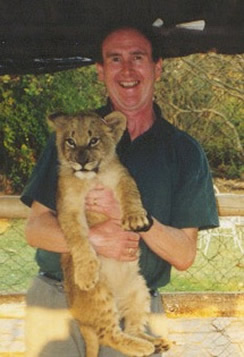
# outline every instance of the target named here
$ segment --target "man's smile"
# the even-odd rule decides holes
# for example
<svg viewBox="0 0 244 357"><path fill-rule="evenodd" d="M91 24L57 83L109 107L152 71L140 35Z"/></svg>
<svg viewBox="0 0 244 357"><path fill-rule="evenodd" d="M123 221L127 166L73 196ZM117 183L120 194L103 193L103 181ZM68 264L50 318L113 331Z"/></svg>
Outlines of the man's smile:
<svg viewBox="0 0 244 357"><path fill-rule="evenodd" d="M135 81L120 81L119 84L121 87L126 88L133 88L137 86L140 82L137 80Z"/></svg>

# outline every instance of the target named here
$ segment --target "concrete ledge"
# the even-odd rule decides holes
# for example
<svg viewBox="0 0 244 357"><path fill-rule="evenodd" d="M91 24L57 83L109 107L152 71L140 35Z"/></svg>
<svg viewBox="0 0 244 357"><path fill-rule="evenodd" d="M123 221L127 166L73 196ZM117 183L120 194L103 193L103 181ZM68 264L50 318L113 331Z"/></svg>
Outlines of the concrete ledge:
<svg viewBox="0 0 244 357"><path fill-rule="evenodd" d="M178 317L182 318L203 317L235 317L240 318L244 317L244 292L221 292L215 293L197 292L193 293L181 292L165 292L161 294L163 301L164 308L168 317L173 318ZM10 294L8 295L0 295L0 306L4 304L9 304L24 303L25 299L25 294Z"/></svg>
<svg viewBox="0 0 244 357"><path fill-rule="evenodd" d="M234 292L226 293L222 292L216 293L204 293L206 292L187 293L163 293L162 295L164 308L166 312L168 317L174 318L178 317L182 318L197 317L235 317L240 318L244 317L244 293Z"/></svg>
<svg viewBox="0 0 244 357"><path fill-rule="evenodd" d="M27 218L29 214L30 209L20 201L20 196L0 196L0 218L7 218L11 219L14 218Z"/></svg>
<svg viewBox="0 0 244 357"><path fill-rule="evenodd" d="M234 194L216 194L216 197L219 215L222 216L244 216L244 195Z"/></svg>
<svg viewBox="0 0 244 357"><path fill-rule="evenodd" d="M216 197L219 214L221 216L244 216L244 195L230 194L216 194ZM27 218L29 213L29 208L23 204L20 200L20 196L0 196L0 218Z"/></svg>

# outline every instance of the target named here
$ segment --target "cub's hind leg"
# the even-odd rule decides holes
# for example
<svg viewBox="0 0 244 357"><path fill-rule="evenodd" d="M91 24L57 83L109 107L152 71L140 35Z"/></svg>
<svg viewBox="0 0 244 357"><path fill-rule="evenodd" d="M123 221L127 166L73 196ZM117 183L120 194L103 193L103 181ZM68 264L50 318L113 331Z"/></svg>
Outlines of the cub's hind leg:
<svg viewBox="0 0 244 357"><path fill-rule="evenodd" d="M149 322L150 318L149 318L151 314L149 313L145 313L147 314L128 315L125 319L125 332L133 336L135 336L141 339L148 341L154 345L154 353L161 353L170 349L171 345L172 345L170 341L163 337L158 337L152 335L144 331L146 326L151 328L151 324ZM164 318L163 314L158 314L157 319L157 324L162 324L162 330L165 323L164 322ZM161 336L163 336L163 334L160 333Z"/></svg>
<svg viewBox="0 0 244 357"><path fill-rule="evenodd" d="M146 287L143 279L140 284L142 285L139 289L138 284L136 290L130 292L127 297L124 301L123 310L123 315L125 319L125 332L129 334L148 341L152 343L155 349L155 353L161 353L168 350L172 344L168 340L163 337L156 337L146 332L146 327L152 327L152 332L155 324L157 325L157 329L160 330L160 336L165 336L165 319L162 313L154 314L150 312L151 297Z"/></svg>
<svg viewBox="0 0 244 357"><path fill-rule="evenodd" d="M87 326L80 324L80 330L85 342L86 352L86 357L98 357L99 349L99 345L107 346L122 353L124 355L134 357L143 357L148 356L154 353L155 349L154 345L149 341L133 336L128 335L121 330L117 316L117 312L116 314L105 317L103 321L98 319L96 324L92 327Z"/></svg>
<svg viewBox="0 0 244 357"><path fill-rule="evenodd" d="M172 344L170 341L162 337L156 337L144 332L140 332L137 336L152 343L154 346L154 353L162 353L169 350L171 348Z"/></svg>
<svg viewBox="0 0 244 357"><path fill-rule="evenodd" d="M120 324L120 315L117 308L114 298L113 294L108 290L106 294L106 299L96 301L96 307L98 306L102 307L102 312L98 310L96 314L97 317L93 324L96 326L96 332L99 340L99 344L110 347L118 351L127 356L140 357L148 356L154 352L155 348L153 344L149 341L144 340L136 336L132 336L122 331ZM106 287L102 286L100 290L106 290ZM97 287L99 290L99 283ZM99 295L102 296L103 294Z"/></svg>
<svg viewBox="0 0 244 357"><path fill-rule="evenodd" d="M128 356L139 357L147 356L153 353L155 349L153 344L150 342L139 338L135 336L131 336L123 332L120 327L120 316L113 295L104 281L99 281L94 289L89 291L81 291L77 286L67 289L71 306L71 310L74 317L77 320L81 327L81 333L84 337L86 344L87 351L90 351L86 357L96 357L95 353L89 345L95 341L94 333L97 337L100 345L104 345L112 348ZM93 329L94 334L91 333Z"/></svg>
<svg viewBox="0 0 244 357"><path fill-rule="evenodd" d="M155 347L151 342L138 337L129 335L130 334L125 333L119 328L113 328L113 330L107 331L103 338L101 338L100 343L106 346L108 346L118 351L127 356L136 357L143 357L148 356L155 352Z"/></svg>
<svg viewBox="0 0 244 357"><path fill-rule="evenodd" d="M88 357L98 357L99 349L99 341L98 337L96 333L93 329L88 326L80 325L80 328L81 334L84 340L85 346L85 356Z"/></svg>

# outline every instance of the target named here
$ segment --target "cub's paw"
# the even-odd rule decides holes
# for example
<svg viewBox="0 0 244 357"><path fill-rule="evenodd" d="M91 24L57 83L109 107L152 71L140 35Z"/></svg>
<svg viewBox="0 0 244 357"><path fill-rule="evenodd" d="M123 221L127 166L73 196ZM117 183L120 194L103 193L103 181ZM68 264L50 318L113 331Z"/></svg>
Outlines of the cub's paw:
<svg viewBox="0 0 244 357"><path fill-rule="evenodd" d="M137 341L131 344L130 345L130 354L128 354L128 356L137 357L142 357L149 356L154 353L155 349L154 345L150 342L145 340L139 339Z"/></svg>
<svg viewBox="0 0 244 357"><path fill-rule="evenodd" d="M161 338L155 338L154 343L155 349L155 353L161 353L169 350L172 346L172 342L168 340Z"/></svg>
<svg viewBox="0 0 244 357"><path fill-rule="evenodd" d="M122 226L125 230L137 232L144 232L148 231L151 227L153 223L152 217L148 214L144 213L128 213L130 214L125 214L122 219Z"/></svg>
<svg viewBox="0 0 244 357"><path fill-rule="evenodd" d="M95 287L99 279L99 263L97 259L90 259L85 262L83 261L77 266L75 267L74 274L74 278L75 282L79 287L82 290L88 291Z"/></svg>

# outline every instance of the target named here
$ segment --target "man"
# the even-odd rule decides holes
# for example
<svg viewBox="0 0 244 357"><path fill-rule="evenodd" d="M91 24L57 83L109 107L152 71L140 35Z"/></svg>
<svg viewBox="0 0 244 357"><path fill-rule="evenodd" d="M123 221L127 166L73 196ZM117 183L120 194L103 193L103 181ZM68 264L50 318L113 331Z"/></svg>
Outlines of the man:
<svg viewBox="0 0 244 357"><path fill-rule="evenodd" d="M127 129L118 146L118 154L136 180L142 196L145 207L153 217L154 223L148 232L142 233L124 232L120 226L120 211L118 205L111 192L100 185L87 196L87 208L107 214L110 219L104 223L94 227L90 231L89 240L99 254L126 262L135 259L140 244L141 254L140 263L142 272L152 293L152 310L161 311L160 298L156 292L158 288L169 283L171 265L180 270L184 270L191 266L196 254L197 234L199 229L213 227L218 225L213 188L206 158L199 144L187 134L178 130L162 118L159 107L153 102L154 84L161 76L162 61L155 53L153 42L146 32L131 27L114 30L107 35L102 43L102 60L96 64L99 79L104 82L107 88L109 99L107 106L97 110L102 116L113 110L119 110L127 116L128 122ZM52 137L23 194L22 201L32 207L26 230L26 235L28 243L37 248L37 261L40 267L41 275L35 280L27 298L27 356L66 356L73 357L84 356L84 347L76 325L69 315L62 287L62 275L59 262L60 253L67 252L67 246L55 215L55 196L57 173L57 161L54 138ZM121 354L108 348L102 348L99 356L121 356Z"/></svg>

